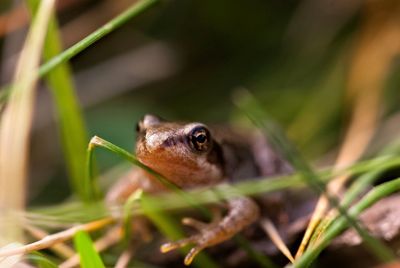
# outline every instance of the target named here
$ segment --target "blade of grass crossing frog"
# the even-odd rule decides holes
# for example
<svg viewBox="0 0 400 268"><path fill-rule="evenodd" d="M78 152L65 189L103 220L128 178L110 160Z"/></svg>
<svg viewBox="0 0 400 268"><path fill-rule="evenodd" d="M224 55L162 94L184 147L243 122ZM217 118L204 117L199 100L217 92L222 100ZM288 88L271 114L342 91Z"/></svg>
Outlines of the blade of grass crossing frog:
<svg viewBox="0 0 400 268"><path fill-rule="evenodd" d="M80 258L80 263L82 268L103 268L105 267L98 252L95 249L92 241L90 237L87 233L83 231L80 231L75 234L74 239L74 244L76 249L79 254Z"/></svg>
<svg viewBox="0 0 400 268"><path fill-rule="evenodd" d="M182 238L184 236L180 226L175 220L159 207L158 203L151 197L145 194L142 194L141 203L141 207L144 213L155 225L165 236L172 240L176 240ZM203 252L200 252L194 260L192 264L196 267L210 267L215 268L219 266L209 257ZM188 253L188 249L178 249L185 255Z"/></svg>
<svg viewBox="0 0 400 268"><path fill-rule="evenodd" d="M88 214L92 210L91 206L85 206L84 209L79 209L82 204L69 202L58 205L33 209L30 213L25 213L25 216L36 223L37 222L43 220L47 222L47 220L59 222L61 220L69 222L73 222L82 219L83 216L85 221L89 221L94 219ZM249 182L242 182L235 185L235 191L240 193L244 195L253 195L266 192L273 192L295 187L300 187L304 186L304 181L299 174L295 174L282 176L273 178L269 177ZM381 167L384 171L400 165L400 158L395 156L388 156L384 158L380 157L373 159L357 163L345 169L333 172L329 169L318 170L318 175L324 181L328 181L329 179L345 172L352 176L361 174L365 172L370 172ZM218 202L220 197L214 192L223 192L222 198L229 198L234 197L229 193L234 193L234 191L225 189L230 185L219 185L207 190L201 190L197 189L190 192L190 196L200 204L206 204L212 202ZM168 198L160 197L165 199L161 200L165 209L176 209L191 206L182 202L181 197L169 192ZM96 215L96 219L106 215Z"/></svg>
<svg viewBox="0 0 400 268"><path fill-rule="evenodd" d="M330 242L344 230L348 225L347 221L342 215L337 219L336 219L326 231L323 236L318 243L314 247L309 249L305 251L304 255L293 265L296 267L306 267L310 266L312 262L316 259L321 251L328 246ZM349 210L349 214L353 217L357 217L363 211L374 204L381 199L395 192L400 191L400 178L384 183L378 186L371 190L356 204Z"/></svg>
<svg viewBox="0 0 400 268"><path fill-rule="evenodd" d="M378 258L385 262L393 260L395 256L391 250L377 239L373 237L364 229L360 226L357 220L348 215L346 209L341 206L337 199L326 193L325 185L307 163L301 157L299 153L293 145L285 138L285 134L275 125L268 114L264 112L260 105L252 95L247 90L241 90L234 100L237 106L243 111L244 111L251 121L263 131L269 138L273 146L282 153L283 157L298 171L303 175L304 181L318 193L326 196L332 206L336 208L339 212L357 232L362 237L365 242L367 248Z"/></svg>
<svg viewBox="0 0 400 268"><path fill-rule="evenodd" d="M192 199L196 201L198 205L203 205L216 202L241 195L251 195L269 192L273 192L294 187L302 187L305 183L300 174L295 174L272 178L271 177L261 178L255 181L238 183L234 186L225 184L226 185L219 185L208 190L201 189L193 190L189 194ZM385 170L392 168L396 166L400 165L400 158L396 157L387 157L383 163L381 156L379 158L358 163L344 170L336 171L334 175L328 168L317 172L323 181L327 181L328 179L344 172L351 174L358 174L370 171L380 167ZM190 204L182 202L182 196L172 193L168 193L167 198L161 197L153 197L156 198L164 198L163 200L159 200L166 209L177 209L190 207ZM42 210L36 210L37 212L50 214L53 215L58 215L60 210L62 211L62 215L70 214L68 211L76 211L76 206L69 208L67 212L64 212L65 210L64 206L54 206L44 211ZM82 215L83 216L87 215L86 209L83 214L79 213L76 216Z"/></svg>

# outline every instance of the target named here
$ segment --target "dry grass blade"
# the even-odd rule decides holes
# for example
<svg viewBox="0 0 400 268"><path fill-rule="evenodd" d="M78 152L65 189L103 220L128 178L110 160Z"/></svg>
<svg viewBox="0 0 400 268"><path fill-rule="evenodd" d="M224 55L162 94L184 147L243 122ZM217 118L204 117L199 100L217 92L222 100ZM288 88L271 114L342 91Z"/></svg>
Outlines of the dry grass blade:
<svg viewBox="0 0 400 268"><path fill-rule="evenodd" d="M124 268L128 267L128 265L133 255L134 249L132 248L127 248L121 255L118 259L117 264L116 262L115 268Z"/></svg>
<svg viewBox="0 0 400 268"><path fill-rule="evenodd" d="M289 260L292 264L294 261L294 259L290 251L285 244L282 239L274 225L268 218L265 218L261 219L260 224L263 229L268 235L272 241L277 247Z"/></svg>
<svg viewBox="0 0 400 268"><path fill-rule="evenodd" d="M58 243L66 241L72 238L77 232L82 231L88 231L86 232L97 230L102 228L114 222L114 218L103 218L103 219L76 226L54 234L47 236L40 240L23 246L10 249L4 249L0 250L0 257L6 257L19 254L25 254L30 252L39 250L47 248L52 246Z"/></svg>
<svg viewBox="0 0 400 268"><path fill-rule="evenodd" d="M60 243L49 248L52 250L61 257L65 258L69 258L73 256L74 254L74 250L66 244ZM38 239L42 239L49 235L47 232L37 227L29 225L25 225L25 228L34 238Z"/></svg>
<svg viewBox="0 0 400 268"><path fill-rule="evenodd" d="M27 168L27 159L29 140L29 133L31 126L34 102L34 91L36 82L35 75L37 73L43 44L47 29L48 22L53 11L55 0L43 0L40 6L25 43L19 60L14 78L13 89L1 119L0 132L0 207L3 213L6 210L23 210L25 201L25 184ZM19 238L20 232L11 221L3 219L0 224L0 237L6 241L14 241Z"/></svg>
<svg viewBox="0 0 400 268"><path fill-rule="evenodd" d="M22 256L23 258L22 254L18 254L10 257L2 258L0 258L0 267L5 268L9 268L16 267L21 260ZM12 243L2 248L5 250L12 250L12 249L20 247L20 244L16 243Z"/></svg>
<svg viewBox="0 0 400 268"><path fill-rule="evenodd" d="M356 162L361 157L368 146L375 132L379 116L382 94L384 87L384 82L393 59L400 52L400 31L398 13L400 6L393 1L386 1L386 4L379 3L372 3L367 4L366 20L364 24L364 28L357 40L351 66L347 90L351 100L352 112L349 126L335 164L335 169L340 169ZM302 255L316 227L327 212L329 208L329 203L324 196L321 196L314 211L312 218L296 255L297 258ZM343 191L343 187L350 176L343 175L336 178L328 184L328 193L332 195L336 195ZM386 47L382 50L382 44ZM334 214L331 211L330 217Z"/></svg>

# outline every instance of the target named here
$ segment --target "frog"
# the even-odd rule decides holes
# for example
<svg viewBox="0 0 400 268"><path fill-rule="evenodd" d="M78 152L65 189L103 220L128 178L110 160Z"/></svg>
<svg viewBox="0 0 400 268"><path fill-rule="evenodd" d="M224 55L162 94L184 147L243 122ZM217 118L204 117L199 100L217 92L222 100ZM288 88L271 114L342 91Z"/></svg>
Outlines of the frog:
<svg viewBox="0 0 400 268"><path fill-rule="evenodd" d="M234 183L245 180L281 174L290 172L290 166L271 145L265 137L259 132L225 126L210 126L197 122L183 122L167 121L157 116L147 113L137 124L135 153L138 160L143 164L160 174L170 182L184 190L202 187L210 187L222 183ZM183 218L182 223L196 229L197 233L177 241L168 242L160 246L160 250L164 253L183 247L190 244L192 247L184 259L184 265L190 265L197 254L203 250L228 240L258 220L261 214L260 207L253 198L246 196L240 196L225 201L226 212L223 216L214 212L215 219L208 223L191 218ZM167 191L169 189L145 169L134 169L116 183L107 194L106 199L108 203L123 203L131 194L139 189L147 193L155 194Z"/></svg>

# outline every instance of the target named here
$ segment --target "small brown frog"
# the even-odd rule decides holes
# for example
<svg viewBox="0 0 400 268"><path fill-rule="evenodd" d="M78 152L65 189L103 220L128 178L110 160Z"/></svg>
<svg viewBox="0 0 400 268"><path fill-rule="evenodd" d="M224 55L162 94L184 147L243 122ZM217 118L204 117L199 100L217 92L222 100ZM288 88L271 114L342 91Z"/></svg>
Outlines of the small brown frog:
<svg viewBox="0 0 400 268"><path fill-rule="evenodd" d="M168 122L152 115L146 115L137 125L136 155L139 161L148 166L162 175L171 182L184 189L214 185L226 181L233 182L240 180L285 173L290 170L288 164L278 156L260 133L254 133L250 131L239 131L228 127L216 128L211 128L201 123L184 123ZM257 220L260 214L260 210L256 202L249 197L244 196L227 201L227 213L218 221L207 224L187 217L183 223L198 229L199 233L178 241L165 244L160 248L163 253L190 244L195 245L187 255L184 262L188 266L195 256L203 249L220 243L230 238ZM164 186L144 170L135 169L117 183L108 194L107 201L114 203L123 203L130 194L139 189L154 193L167 190Z"/></svg>

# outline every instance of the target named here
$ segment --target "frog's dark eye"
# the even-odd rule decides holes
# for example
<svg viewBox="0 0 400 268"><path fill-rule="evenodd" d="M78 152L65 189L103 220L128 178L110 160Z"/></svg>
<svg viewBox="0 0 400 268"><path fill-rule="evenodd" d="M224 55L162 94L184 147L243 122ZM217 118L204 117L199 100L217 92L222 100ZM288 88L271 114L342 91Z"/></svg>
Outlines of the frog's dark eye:
<svg viewBox="0 0 400 268"><path fill-rule="evenodd" d="M203 126L198 126L194 128L193 128L189 134L189 140L191 147L197 151L201 152L208 151L210 147L211 142L210 133L208 129Z"/></svg>

